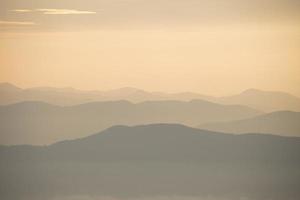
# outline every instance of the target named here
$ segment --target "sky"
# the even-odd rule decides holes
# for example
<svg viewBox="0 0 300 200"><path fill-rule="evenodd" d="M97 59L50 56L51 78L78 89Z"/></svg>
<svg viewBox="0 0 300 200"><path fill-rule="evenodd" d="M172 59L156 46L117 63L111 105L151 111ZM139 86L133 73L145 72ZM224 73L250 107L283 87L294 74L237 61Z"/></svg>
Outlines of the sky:
<svg viewBox="0 0 300 200"><path fill-rule="evenodd" d="M71 0L0 0L0 82L9 82L22 87L50 86L57 87L72 87L80 89L91 89L106 90L124 87L135 87L151 91L179 92L190 91L213 95L229 95L251 88L286 91L300 97L300 0L294 0Z"/></svg>

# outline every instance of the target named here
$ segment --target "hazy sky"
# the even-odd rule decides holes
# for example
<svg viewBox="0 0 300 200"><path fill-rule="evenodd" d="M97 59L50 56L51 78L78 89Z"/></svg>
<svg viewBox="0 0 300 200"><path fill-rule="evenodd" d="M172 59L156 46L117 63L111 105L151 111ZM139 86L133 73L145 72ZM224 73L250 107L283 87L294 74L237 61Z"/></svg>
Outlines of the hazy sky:
<svg viewBox="0 0 300 200"><path fill-rule="evenodd" d="M0 82L12 82L22 87L43 86L63 87L68 86L83 89L110 89L129 86L145 89L173 92L182 91L191 91L217 95L232 94L248 88L256 88L270 90L283 90L300 96L300 0L294 0L42 0L0 0Z"/></svg>

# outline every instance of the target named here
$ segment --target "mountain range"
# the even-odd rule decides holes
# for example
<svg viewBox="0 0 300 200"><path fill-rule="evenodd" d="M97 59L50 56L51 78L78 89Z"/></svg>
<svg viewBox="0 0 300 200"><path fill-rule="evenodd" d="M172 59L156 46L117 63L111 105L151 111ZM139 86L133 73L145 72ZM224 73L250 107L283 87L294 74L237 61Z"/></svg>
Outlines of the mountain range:
<svg viewBox="0 0 300 200"><path fill-rule="evenodd" d="M159 196L183 197L188 195L199 198L204 197L238 200L242 199L257 200L263 200L267 199L278 200L284 199L297 200L300 195L300 138L258 134L233 135L202 130L174 124L155 124L131 127L125 126L116 126L90 136L74 140L63 141L47 146L0 146L0 199L28 199L35 200L42 199L46 200L78 195L89 195L90 199L95 199L100 196L109 197L121 197L125 199L140 198Z"/></svg>
<svg viewBox="0 0 300 200"><path fill-rule="evenodd" d="M227 122L216 122L205 124L198 127L200 128L216 131L234 133L267 133L286 136L300 136L300 112L284 111L278 111L274 112L265 114L257 116L247 119L238 120Z"/></svg>
<svg viewBox="0 0 300 200"><path fill-rule="evenodd" d="M71 88L62 88L42 87L23 89L9 83L0 83L0 105L4 105L16 103L24 101L42 101L51 104L67 106L86 103L96 101L111 101L126 100L135 103L146 101L156 101L169 100L188 101L198 99L209 101L222 104L227 104L231 105L236 104L248 106L261 111L268 112L283 110L300 111L300 98L283 92L265 91L254 89L250 89L236 95L221 97L216 97L189 92L175 93L151 92L129 87L106 91L84 91Z"/></svg>
<svg viewBox="0 0 300 200"><path fill-rule="evenodd" d="M240 94L231 96L223 97L218 98L215 102L226 104L237 104L246 105L253 108L267 112L282 111L282 110L295 111L300 111L300 98L284 92L272 91L265 91L254 89L248 89Z"/></svg>
<svg viewBox="0 0 300 200"><path fill-rule="evenodd" d="M72 139L86 136L87 133L95 133L115 125L133 125L159 123L178 123L190 126L197 126L200 124L219 121L229 121L254 117L263 113L245 106L235 105L223 105L201 100L193 100L188 102L178 101L148 101L140 103L132 103L127 101L97 102L82 104L74 106L58 106L40 102L25 102L3 106L0 106L0 122L1 144L47 144L66 139Z"/></svg>

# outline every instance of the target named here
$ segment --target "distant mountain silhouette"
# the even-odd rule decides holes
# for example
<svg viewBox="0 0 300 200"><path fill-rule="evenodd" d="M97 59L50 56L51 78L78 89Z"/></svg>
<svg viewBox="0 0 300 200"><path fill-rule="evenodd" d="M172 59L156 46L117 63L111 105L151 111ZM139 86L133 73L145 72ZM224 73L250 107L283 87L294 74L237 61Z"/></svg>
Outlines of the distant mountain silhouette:
<svg viewBox="0 0 300 200"><path fill-rule="evenodd" d="M240 94L226 97L214 97L190 92L174 93L150 92L130 87L107 91L83 91L70 88L57 88L45 87L22 89L8 83L2 83L0 86L0 105L4 105L26 101L43 101L52 104L67 106L86 103L96 101L111 101L126 100L135 103L146 101L156 101L169 100L188 101L198 99L224 104L229 104L231 105L236 104L245 105L262 111L269 112L283 110L300 111L300 100L299 98L289 94L281 92L274 92L251 89L245 91Z"/></svg>
<svg viewBox="0 0 300 200"><path fill-rule="evenodd" d="M295 200L300 196L300 138L258 134L234 135L189 128L181 125L171 124L156 124L132 127L124 126L116 126L94 135L79 139L59 142L49 146L0 146L0 199L46 199L59 196L87 195L94 196L116 196L129 198L134 197L169 196L181 196L218 197L236 200L240 199L261 200L269 199L276 200L286 199Z"/></svg>
<svg viewBox="0 0 300 200"><path fill-rule="evenodd" d="M191 126L196 126L200 124L218 121L229 121L248 118L262 113L248 107L235 105L222 105L201 100L194 100L189 102L173 101L150 101L134 104L127 101L103 102L96 102L72 106L62 107L40 102L25 102L4 106L0 106L0 122L1 144L47 144L64 139L71 139L84 136L88 133L98 132L111 126L120 124L125 125L132 125L156 123L176 123L185 124Z"/></svg>
<svg viewBox="0 0 300 200"><path fill-rule="evenodd" d="M284 110L296 111L300 111L300 100L299 98L289 94L283 92L279 92L265 91L254 89L250 89L245 91L240 94L226 97L222 97L216 100L215 102L227 104L237 104L246 105L253 108L267 112L277 111Z"/></svg>
<svg viewBox="0 0 300 200"><path fill-rule="evenodd" d="M0 83L0 89L1 93L3 91L7 92L14 91L21 91L22 89L18 87L15 86L15 85L5 82L4 83Z"/></svg>
<svg viewBox="0 0 300 200"><path fill-rule="evenodd" d="M172 100L189 101L195 99L209 99L210 97L194 93L177 93L171 94L159 92L148 92L139 89L127 87L114 90L104 91L83 91L70 88L37 87L35 88L22 89L8 83L0 83L0 105L4 105L16 103L24 101L43 101L49 103L63 106L67 106L92 102L97 101L111 101L126 100L135 103L146 101Z"/></svg>
<svg viewBox="0 0 300 200"><path fill-rule="evenodd" d="M72 105L84 103L93 101L95 99L101 99L103 95L97 91L82 91L71 88L58 88L44 87L36 88L22 89L8 83L2 83L0 86L0 105L4 105L18 103L24 101L43 101L51 104L62 105Z"/></svg>
<svg viewBox="0 0 300 200"><path fill-rule="evenodd" d="M300 112L282 111L275 112L258 116L248 119L238 120L230 122L209 123L198 127L205 129L224 132L237 133L248 133L252 132L259 133L267 133L288 136L300 136Z"/></svg>

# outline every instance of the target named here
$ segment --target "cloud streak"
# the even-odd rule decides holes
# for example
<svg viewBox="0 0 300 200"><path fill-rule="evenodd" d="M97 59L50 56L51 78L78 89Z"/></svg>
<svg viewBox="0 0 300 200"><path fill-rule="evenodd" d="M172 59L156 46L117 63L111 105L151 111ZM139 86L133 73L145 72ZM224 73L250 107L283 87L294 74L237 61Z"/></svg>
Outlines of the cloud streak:
<svg viewBox="0 0 300 200"><path fill-rule="evenodd" d="M0 21L0 25L13 26L20 25L22 26L35 25L35 23L30 21Z"/></svg>
<svg viewBox="0 0 300 200"><path fill-rule="evenodd" d="M15 9L10 11L20 13L25 13L32 12L32 10L28 9Z"/></svg>
<svg viewBox="0 0 300 200"><path fill-rule="evenodd" d="M72 9L38 9L35 11L39 11L43 13L43 14L56 15L60 15L77 14L94 14L97 12L91 11L76 10Z"/></svg>
<svg viewBox="0 0 300 200"><path fill-rule="evenodd" d="M40 12L47 15L72 15L89 14L96 14L96 12L92 11L81 10L71 9L53 9L43 8L41 9L36 9L32 10L26 9L17 9L11 10L11 11L19 13L39 12Z"/></svg>

